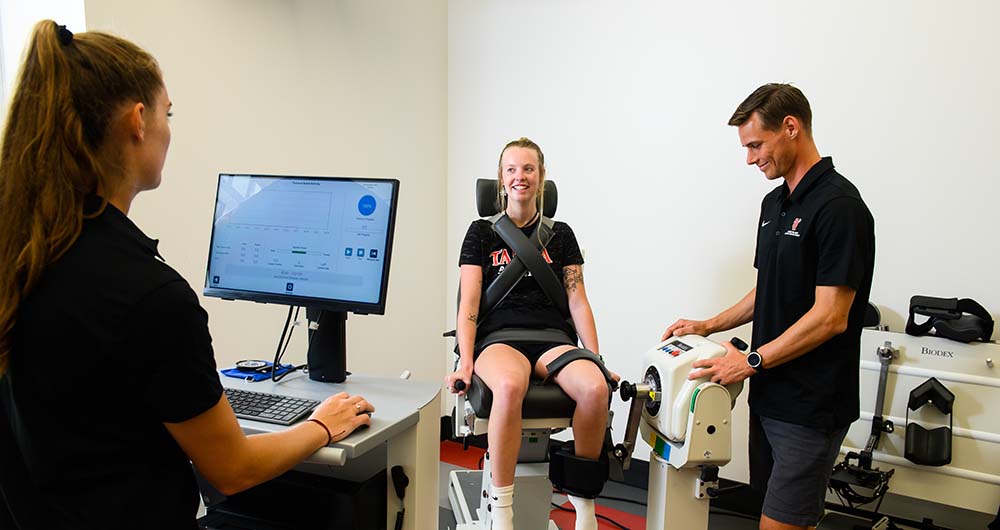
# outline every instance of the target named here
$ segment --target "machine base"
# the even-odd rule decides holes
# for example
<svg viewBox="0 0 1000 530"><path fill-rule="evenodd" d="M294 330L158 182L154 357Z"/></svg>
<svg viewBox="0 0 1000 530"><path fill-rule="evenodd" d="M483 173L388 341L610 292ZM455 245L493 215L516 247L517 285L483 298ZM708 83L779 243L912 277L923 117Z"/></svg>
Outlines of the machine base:
<svg viewBox="0 0 1000 530"><path fill-rule="evenodd" d="M449 473L448 494L457 525L455 530L484 530L479 511L483 496L482 490L483 476L483 471L469 470L456 470ZM529 484L524 484L525 487L521 488L523 480L521 476L516 476L515 481L515 528L523 528L518 524L519 518L518 503L519 497L529 500L537 500L539 492ZM547 520L545 525L536 530L561 530L552 520ZM551 499L551 487L546 478L544 482L544 495L545 499ZM524 526L525 530L535 530L528 526ZM523 465L518 465L519 471Z"/></svg>

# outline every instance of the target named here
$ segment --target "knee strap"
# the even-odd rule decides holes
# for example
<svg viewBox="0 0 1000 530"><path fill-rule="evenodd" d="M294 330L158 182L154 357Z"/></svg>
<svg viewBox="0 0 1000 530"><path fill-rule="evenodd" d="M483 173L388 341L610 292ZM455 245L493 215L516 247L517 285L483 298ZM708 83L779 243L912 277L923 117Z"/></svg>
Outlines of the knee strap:
<svg viewBox="0 0 1000 530"><path fill-rule="evenodd" d="M561 445L553 446L550 455L549 478L553 485L564 492L578 497L592 499L597 497L601 492L609 476L609 463L607 452L602 450L600 459L591 459L575 456L573 442L567 442Z"/></svg>
<svg viewBox="0 0 1000 530"><path fill-rule="evenodd" d="M600 357L588 350L579 348L565 352L546 366L547 374L543 382L546 382L553 377L562 369L570 363L580 359L591 361L597 365L612 391L617 390L617 384L611 376Z"/></svg>

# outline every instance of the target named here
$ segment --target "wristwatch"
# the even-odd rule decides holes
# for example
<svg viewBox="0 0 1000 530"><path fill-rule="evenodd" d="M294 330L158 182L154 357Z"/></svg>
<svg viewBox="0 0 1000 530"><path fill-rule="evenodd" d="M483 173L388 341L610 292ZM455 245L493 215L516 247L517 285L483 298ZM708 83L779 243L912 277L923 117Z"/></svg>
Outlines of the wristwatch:
<svg viewBox="0 0 1000 530"><path fill-rule="evenodd" d="M753 369L757 372L763 371L762 362L762 356L756 351L750 351L746 356L747 364Z"/></svg>

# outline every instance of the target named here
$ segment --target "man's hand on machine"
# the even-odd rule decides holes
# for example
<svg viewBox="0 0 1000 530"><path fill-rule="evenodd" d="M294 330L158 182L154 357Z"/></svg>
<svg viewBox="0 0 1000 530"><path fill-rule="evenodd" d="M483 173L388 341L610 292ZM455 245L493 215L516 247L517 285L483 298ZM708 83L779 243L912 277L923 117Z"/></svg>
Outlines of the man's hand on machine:
<svg viewBox="0 0 1000 530"><path fill-rule="evenodd" d="M699 335L705 337L711 334L713 330L709 326L707 321L700 321L684 319L680 319L668 327L661 337L661 341L673 336L678 336L690 334Z"/></svg>
<svg viewBox="0 0 1000 530"><path fill-rule="evenodd" d="M746 356L735 347L729 341L721 343L727 350L726 356L696 361L692 365L693 369L688 376L689 380L708 377L711 382L727 385L745 380L756 372L747 364Z"/></svg>
<svg viewBox="0 0 1000 530"><path fill-rule="evenodd" d="M453 394L464 395L468 389L471 382L472 372L473 372L472 367L462 368L464 367L459 367L459 369L445 377L446 388Z"/></svg>

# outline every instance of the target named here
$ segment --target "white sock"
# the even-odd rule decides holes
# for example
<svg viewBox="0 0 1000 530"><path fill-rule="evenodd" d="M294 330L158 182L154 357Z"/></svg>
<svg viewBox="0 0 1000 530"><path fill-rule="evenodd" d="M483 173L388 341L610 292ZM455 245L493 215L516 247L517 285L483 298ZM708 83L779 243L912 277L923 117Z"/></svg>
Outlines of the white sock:
<svg viewBox="0 0 1000 530"><path fill-rule="evenodd" d="M570 495L568 497L576 512L575 530L597 530L598 528L595 512L595 503L593 499L582 498Z"/></svg>
<svg viewBox="0 0 1000 530"><path fill-rule="evenodd" d="M491 530L514 530L513 519L513 485L500 487L491 484L491 489L492 523Z"/></svg>

